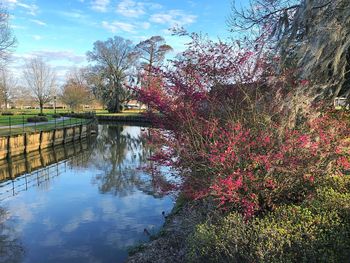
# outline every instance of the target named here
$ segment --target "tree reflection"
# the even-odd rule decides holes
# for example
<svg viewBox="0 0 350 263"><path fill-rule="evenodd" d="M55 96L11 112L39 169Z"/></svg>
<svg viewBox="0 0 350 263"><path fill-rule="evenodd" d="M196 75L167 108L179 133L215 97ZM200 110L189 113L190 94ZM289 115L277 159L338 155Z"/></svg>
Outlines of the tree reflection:
<svg viewBox="0 0 350 263"><path fill-rule="evenodd" d="M142 165L146 163L150 156L151 152L141 134L141 128L139 127L124 126L118 125L104 125L100 126L99 133L96 144L95 154L93 156L95 166L103 172L95 176L94 181L99 186L99 190L103 193L112 193L119 196L125 196L137 189L155 197L159 197L153 186L151 175L146 175L143 171L139 169Z"/></svg>
<svg viewBox="0 0 350 263"><path fill-rule="evenodd" d="M10 262L12 263L21 262L23 258L24 254L24 250L20 242L16 237L16 233L14 229L9 226L6 225L6 222L9 216L9 213L4 209L0 207L0 262Z"/></svg>

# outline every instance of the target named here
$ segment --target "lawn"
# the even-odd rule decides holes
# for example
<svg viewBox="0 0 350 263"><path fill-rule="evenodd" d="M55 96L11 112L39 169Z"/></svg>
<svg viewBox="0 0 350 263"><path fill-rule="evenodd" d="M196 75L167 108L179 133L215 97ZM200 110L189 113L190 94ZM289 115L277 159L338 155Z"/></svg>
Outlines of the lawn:
<svg viewBox="0 0 350 263"><path fill-rule="evenodd" d="M0 115L0 126L7 126L27 124L27 118L35 116L38 116L34 114L29 114L27 115L9 115L11 116L4 115ZM55 119L50 115L48 115L44 117L47 117L49 121Z"/></svg>
<svg viewBox="0 0 350 263"><path fill-rule="evenodd" d="M30 123L34 125L30 126L26 126L24 125L8 128L0 128L0 136L10 135L17 134L21 134L27 132L43 131L47 130L51 130L56 128L72 126L72 125L83 124L91 121L90 119L72 118L64 120L60 120L56 119L56 123L53 118L49 119L53 122L46 122ZM8 124L1 123L2 127ZM22 123L12 124L13 125L18 125L23 123L21 122ZM10 117L14 117L16 116L12 116Z"/></svg>

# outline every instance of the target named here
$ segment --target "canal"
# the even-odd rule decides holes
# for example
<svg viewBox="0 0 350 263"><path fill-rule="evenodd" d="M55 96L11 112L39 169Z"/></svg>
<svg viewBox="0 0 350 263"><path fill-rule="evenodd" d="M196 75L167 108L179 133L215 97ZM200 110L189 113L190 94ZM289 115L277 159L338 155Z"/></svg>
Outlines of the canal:
<svg viewBox="0 0 350 263"><path fill-rule="evenodd" d="M143 133L147 133L147 129L136 126L110 125L98 125L98 136L81 141L17 157L0 163L0 262L123 262L128 257L127 249L149 239L149 234L155 234L164 222L162 212L168 213L172 209L173 203L172 199L158 191L152 175L139 168L149 164L148 158L152 151L144 139Z"/></svg>

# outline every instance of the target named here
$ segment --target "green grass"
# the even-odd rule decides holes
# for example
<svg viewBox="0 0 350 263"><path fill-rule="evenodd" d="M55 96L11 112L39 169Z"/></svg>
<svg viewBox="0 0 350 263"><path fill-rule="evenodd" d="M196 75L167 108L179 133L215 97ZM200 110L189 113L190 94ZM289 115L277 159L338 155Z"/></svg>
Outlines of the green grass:
<svg viewBox="0 0 350 263"><path fill-rule="evenodd" d="M57 128L78 125L76 124L81 124L88 123L90 120L78 118L71 118L71 119L63 121L58 121L55 123L49 123L45 122L39 123L33 126L25 126L14 128L12 127L11 129L9 128L0 129L0 136L4 136L12 134L12 135L16 134L20 134L28 132L43 131L51 130Z"/></svg>
<svg viewBox="0 0 350 263"><path fill-rule="evenodd" d="M34 114L29 114L27 115L14 115L10 116L0 115L0 126L18 125L23 124L27 124L27 118L35 116L38 116ZM48 115L44 117L47 117L49 121L53 119L51 115Z"/></svg>
<svg viewBox="0 0 350 263"><path fill-rule="evenodd" d="M94 112L98 115L117 115L123 116L134 115L138 115L143 112L145 111L143 110L134 109L130 110L126 110L120 113L110 113L106 110L90 110L87 109L83 111L76 111L76 113L87 112ZM0 111L0 115L2 111L3 112L12 112L16 115L26 115L24 116L31 115L36 115L40 113L40 109L7 109L9 110L4 110ZM53 114L55 113L54 109L45 109L44 108L43 113L48 115ZM69 109L56 109L56 113L69 113L72 111Z"/></svg>

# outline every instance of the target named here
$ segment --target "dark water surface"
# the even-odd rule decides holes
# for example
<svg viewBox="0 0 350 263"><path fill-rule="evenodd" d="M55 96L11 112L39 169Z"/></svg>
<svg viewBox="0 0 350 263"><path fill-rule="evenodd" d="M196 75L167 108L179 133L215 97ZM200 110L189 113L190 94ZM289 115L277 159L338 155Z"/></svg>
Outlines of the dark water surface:
<svg viewBox="0 0 350 263"><path fill-rule="evenodd" d="M152 176L137 168L147 163L150 151L140 134L148 131L142 128L130 126L100 125L97 137L84 141L15 158L9 162L3 161L0 165L0 262L123 262L127 257L127 248L149 239L144 233L145 228L151 233L155 233L163 223L162 211L170 212L173 204L171 198L154 192Z"/></svg>

